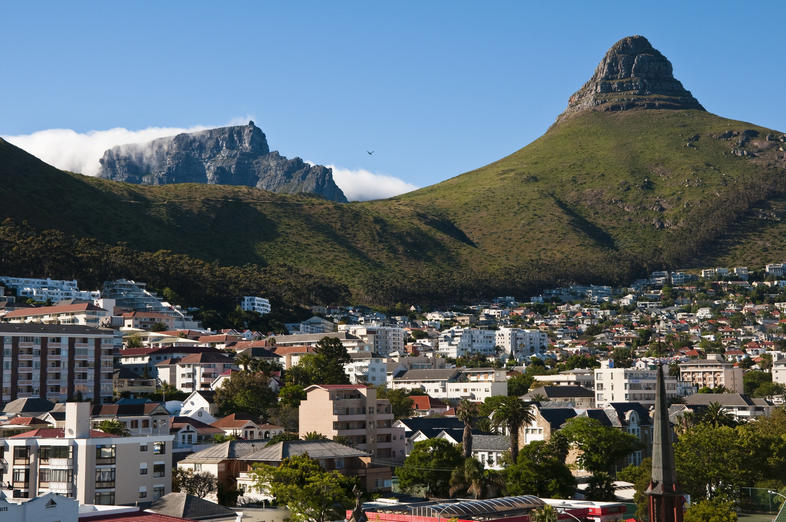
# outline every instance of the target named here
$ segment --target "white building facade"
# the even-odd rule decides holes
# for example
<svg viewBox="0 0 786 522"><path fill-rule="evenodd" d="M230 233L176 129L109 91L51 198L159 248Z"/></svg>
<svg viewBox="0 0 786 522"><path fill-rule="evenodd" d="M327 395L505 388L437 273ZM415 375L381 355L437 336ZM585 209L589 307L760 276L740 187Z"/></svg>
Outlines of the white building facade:
<svg viewBox="0 0 786 522"><path fill-rule="evenodd" d="M495 354L496 332L492 330L485 330L469 328L453 327L442 332L439 337L438 351L440 355L450 358L456 358L479 354L485 356L492 356Z"/></svg>
<svg viewBox="0 0 786 522"><path fill-rule="evenodd" d="M548 337L547 333L536 329L502 328L496 331L495 340L496 346L502 348L506 354L518 359L527 359L533 356L542 356L544 352L548 349Z"/></svg>
<svg viewBox="0 0 786 522"><path fill-rule="evenodd" d="M241 309L244 311L248 311L255 312L261 315L267 314L271 312L271 308L270 301L265 298L254 296L243 296L241 303Z"/></svg>

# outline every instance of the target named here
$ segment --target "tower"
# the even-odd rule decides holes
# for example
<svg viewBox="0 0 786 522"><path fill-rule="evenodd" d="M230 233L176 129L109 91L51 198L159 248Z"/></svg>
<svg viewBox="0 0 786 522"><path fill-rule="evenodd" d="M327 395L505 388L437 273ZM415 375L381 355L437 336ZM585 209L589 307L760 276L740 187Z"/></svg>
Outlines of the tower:
<svg viewBox="0 0 786 522"><path fill-rule="evenodd" d="M683 497L677 485L672 443L672 432L668 415L662 366L658 365L658 369L653 431L652 464L652 473L649 485L645 492L649 497L649 522L683 522Z"/></svg>

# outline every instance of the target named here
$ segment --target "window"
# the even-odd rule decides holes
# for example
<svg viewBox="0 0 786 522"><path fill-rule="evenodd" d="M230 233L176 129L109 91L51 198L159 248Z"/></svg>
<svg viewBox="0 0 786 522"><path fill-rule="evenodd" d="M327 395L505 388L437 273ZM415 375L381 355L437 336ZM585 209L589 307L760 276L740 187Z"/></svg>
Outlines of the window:
<svg viewBox="0 0 786 522"><path fill-rule="evenodd" d="M150 427L150 423L149 419L143 419L142 422L142 428L148 428Z"/></svg>
<svg viewBox="0 0 786 522"><path fill-rule="evenodd" d="M43 446L40 450L40 457L41 461L47 461L50 459L66 459L71 458L72 454L72 450L71 446Z"/></svg>
<svg viewBox="0 0 786 522"><path fill-rule="evenodd" d="M153 499L156 500L161 497L165 495L165 487L162 485L157 485L153 487Z"/></svg>
<svg viewBox="0 0 786 522"><path fill-rule="evenodd" d="M140 463L140 467L139 472L140 475L146 475L148 472L147 463Z"/></svg>
<svg viewBox="0 0 786 522"><path fill-rule="evenodd" d="M29 476L29 469L13 469L13 483L27 483Z"/></svg>
<svg viewBox="0 0 786 522"><path fill-rule="evenodd" d="M114 487L115 483L115 468L97 468L96 471L96 488L103 488Z"/></svg>
<svg viewBox="0 0 786 522"><path fill-rule="evenodd" d="M159 441L160 442L155 442L153 445L153 453L156 454L165 454L165 450L166 444L165 442Z"/></svg>
<svg viewBox="0 0 786 522"><path fill-rule="evenodd" d="M19 462L24 463L27 461L29 454L29 448L26 446L14 446L13 458L15 463Z"/></svg>
<svg viewBox="0 0 786 522"><path fill-rule="evenodd" d="M139 451L142 452L147 452L148 450L148 445L146 444L140 444Z"/></svg>
<svg viewBox="0 0 786 522"><path fill-rule="evenodd" d="M115 505L115 492L96 492L95 499L94 503L98 505Z"/></svg>
<svg viewBox="0 0 786 522"><path fill-rule="evenodd" d="M58 482L64 482L68 483L72 482L73 474L73 470L59 469L50 469L42 468L39 473L39 483Z"/></svg>
<svg viewBox="0 0 786 522"><path fill-rule="evenodd" d="M165 464L163 463L158 463L153 465L153 476L156 477L164 477L165 475Z"/></svg>
<svg viewBox="0 0 786 522"><path fill-rule="evenodd" d="M139 492L138 497L141 499L146 498L147 496L146 486L145 488L144 486L139 488Z"/></svg>
<svg viewBox="0 0 786 522"><path fill-rule="evenodd" d="M195 463L194 466L194 472L201 472L202 470L202 464L200 463Z"/></svg>

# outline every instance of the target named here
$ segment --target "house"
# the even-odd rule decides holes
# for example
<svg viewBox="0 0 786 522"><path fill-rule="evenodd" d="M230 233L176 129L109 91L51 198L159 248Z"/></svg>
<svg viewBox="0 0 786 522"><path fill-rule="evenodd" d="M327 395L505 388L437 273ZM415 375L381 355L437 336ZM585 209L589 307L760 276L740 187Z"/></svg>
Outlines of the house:
<svg viewBox="0 0 786 522"><path fill-rule="evenodd" d="M232 356L219 352L203 352L186 355L182 357L162 361L157 364L158 376L160 380L174 386L179 390L189 393L195 390L209 390L214 380L220 375L229 370L238 369Z"/></svg>
<svg viewBox="0 0 786 522"><path fill-rule="evenodd" d="M180 416L187 417L209 424L213 423L217 418L218 412L218 408L215 404L215 391L211 390L195 390L189 396L184 399L182 408L180 412Z"/></svg>
<svg viewBox="0 0 786 522"><path fill-rule="evenodd" d="M102 421L109 420L120 422L128 430L131 436L156 435L167 434L170 413L161 403L153 402L139 404L107 404L93 406L91 414L91 425L95 430Z"/></svg>
<svg viewBox="0 0 786 522"><path fill-rule="evenodd" d="M114 394L118 396L125 394L149 394L154 393L157 389L157 384L156 379L142 377L129 370L128 368L122 367L113 373L113 382Z"/></svg>
<svg viewBox="0 0 786 522"><path fill-rule="evenodd" d="M559 407L590 408L595 408L595 395L593 391L582 386L572 385L552 386L546 385L532 389L521 398L526 401L540 400L543 403L549 403L550 406Z"/></svg>
<svg viewBox="0 0 786 522"><path fill-rule="evenodd" d="M265 423L260 421L252 415L240 412L228 415L213 422L211 426L221 429L225 435L238 437L247 440L267 440L274 436L284 432L284 427Z"/></svg>
<svg viewBox="0 0 786 522"><path fill-rule="evenodd" d="M176 416L169 418L169 432L174 438L174 451L185 450L190 451L194 445L212 442L216 435L225 435L224 430L189 417Z"/></svg>
<svg viewBox="0 0 786 522"><path fill-rule="evenodd" d="M716 403L720 405L725 412L729 414L737 421L747 421L760 416L768 415L773 410L773 405L763 398L752 398L744 394L736 393L723 393L719 394L715 393L698 393L685 398L685 406L689 409L700 412L707 409L710 404Z"/></svg>
<svg viewBox="0 0 786 522"><path fill-rule="evenodd" d="M435 438L441 433L451 434L454 440L461 437L457 432L463 432L464 426L463 422L454 417L412 417L407 419L402 419L396 420L393 424L394 427L403 429L405 440L405 455L409 456L414 448L415 443Z"/></svg>
<svg viewBox="0 0 786 522"><path fill-rule="evenodd" d="M361 384L365 383L377 386L385 385L386 381L386 364L383 358L376 356L369 352L350 353L350 362L344 365L344 369L348 376L351 384Z"/></svg>
<svg viewBox="0 0 786 522"><path fill-rule="evenodd" d="M451 407L448 404L438 399L433 398L427 395L410 395L410 398L413 402L413 408L415 416L441 415L445 415Z"/></svg>
<svg viewBox="0 0 786 522"><path fill-rule="evenodd" d="M46 493L24 501L17 499L11 500L7 497L13 494L12 489L5 492L0 491L0 510L3 522L47 522L51 520L66 521L77 521L79 517L79 502L75 499L52 493Z"/></svg>
<svg viewBox="0 0 786 522"><path fill-rule="evenodd" d="M510 440L508 436L496 434L487 434L473 431L471 456L483 464L485 468L499 470L503 469L504 459L505 454L510 452ZM434 438L446 440L452 444L459 445L463 444L463 429L459 430L443 430Z"/></svg>
<svg viewBox="0 0 786 522"><path fill-rule="evenodd" d="M375 388L358 385L313 385L306 388L306 399L301 401L299 409L299 432L302 437L310 432L317 432L331 439L338 437L344 438L352 445L376 458L402 462L404 458L404 430L393 426L393 416L390 402L386 399L377 399Z"/></svg>
<svg viewBox="0 0 786 522"><path fill-rule="evenodd" d="M700 388L705 387L714 388L722 386L728 390L737 393L742 393L744 389L742 369L722 360L719 356L714 358L708 355L709 358L690 361L679 364L680 370L680 379L691 383Z"/></svg>
<svg viewBox="0 0 786 522"><path fill-rule="evenodd" d="M155 347L127 348L123 349L118 352L118 362L120 367L124 367L140 376L146 376L153 378L158 377L157 368L158 363L175 359L181 359L190 354L213 353L226 355L226 353L215 348L184 345L177 346Z"/></svg>
<svg viewBox="0 0 786 522"><path fill-rule="evenodd" d="M334 338L339 340L349 353L358 352L370 352L371 348L365 341L345 331L340 332L306 333L278 336L275 337L275 343L276 347L298 346L308 346L315 347L323 338Z"/></svg>
<svg viewBox="0 0 786 522"><path fill-rule="evenodd" d="M163 325L162 330L170 330L174 328L176 323L176 318L169 314L158 312L131 311L122 314L123 327L127 329L135 329L149 331L153 330L154 327Z"/></svg>
<svg viewBox="0 0 786 522"><path fill-rule="evenodd" d="M443 399L460 399L465 398L472 401L481 402L490 396L507 395L507 383L505 371L486 368L445 368L447 369L423 370L408 370L402 374L393 376L389 383L389 389L401 389L409 391L420 391L432 397Z"/></svg>

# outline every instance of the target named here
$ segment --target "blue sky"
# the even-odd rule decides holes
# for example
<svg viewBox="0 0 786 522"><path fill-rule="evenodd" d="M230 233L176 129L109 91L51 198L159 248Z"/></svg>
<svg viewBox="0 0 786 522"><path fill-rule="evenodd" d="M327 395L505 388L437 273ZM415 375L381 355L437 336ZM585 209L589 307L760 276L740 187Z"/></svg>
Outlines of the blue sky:
<svg viewBox="0 0 786 522"><path fill-rule="evenodd" d="M215 126L251 117L267 135L271 148L315 162L391 175L417 186L425 186L481 166L517 150L542 134L566 105L568 97L587 80L607 49L622 36L641 33L672 61L676 76L711 112L786 131L786 104L782 99L785 81L786 4L694 2L561 2L318 2L134 2L121 6L115 2L5 3L0 24L0 45L3 51L0 87L0 136L17 136L52 128L72 129L78 133L121 127L126 128Z"/></svg>

